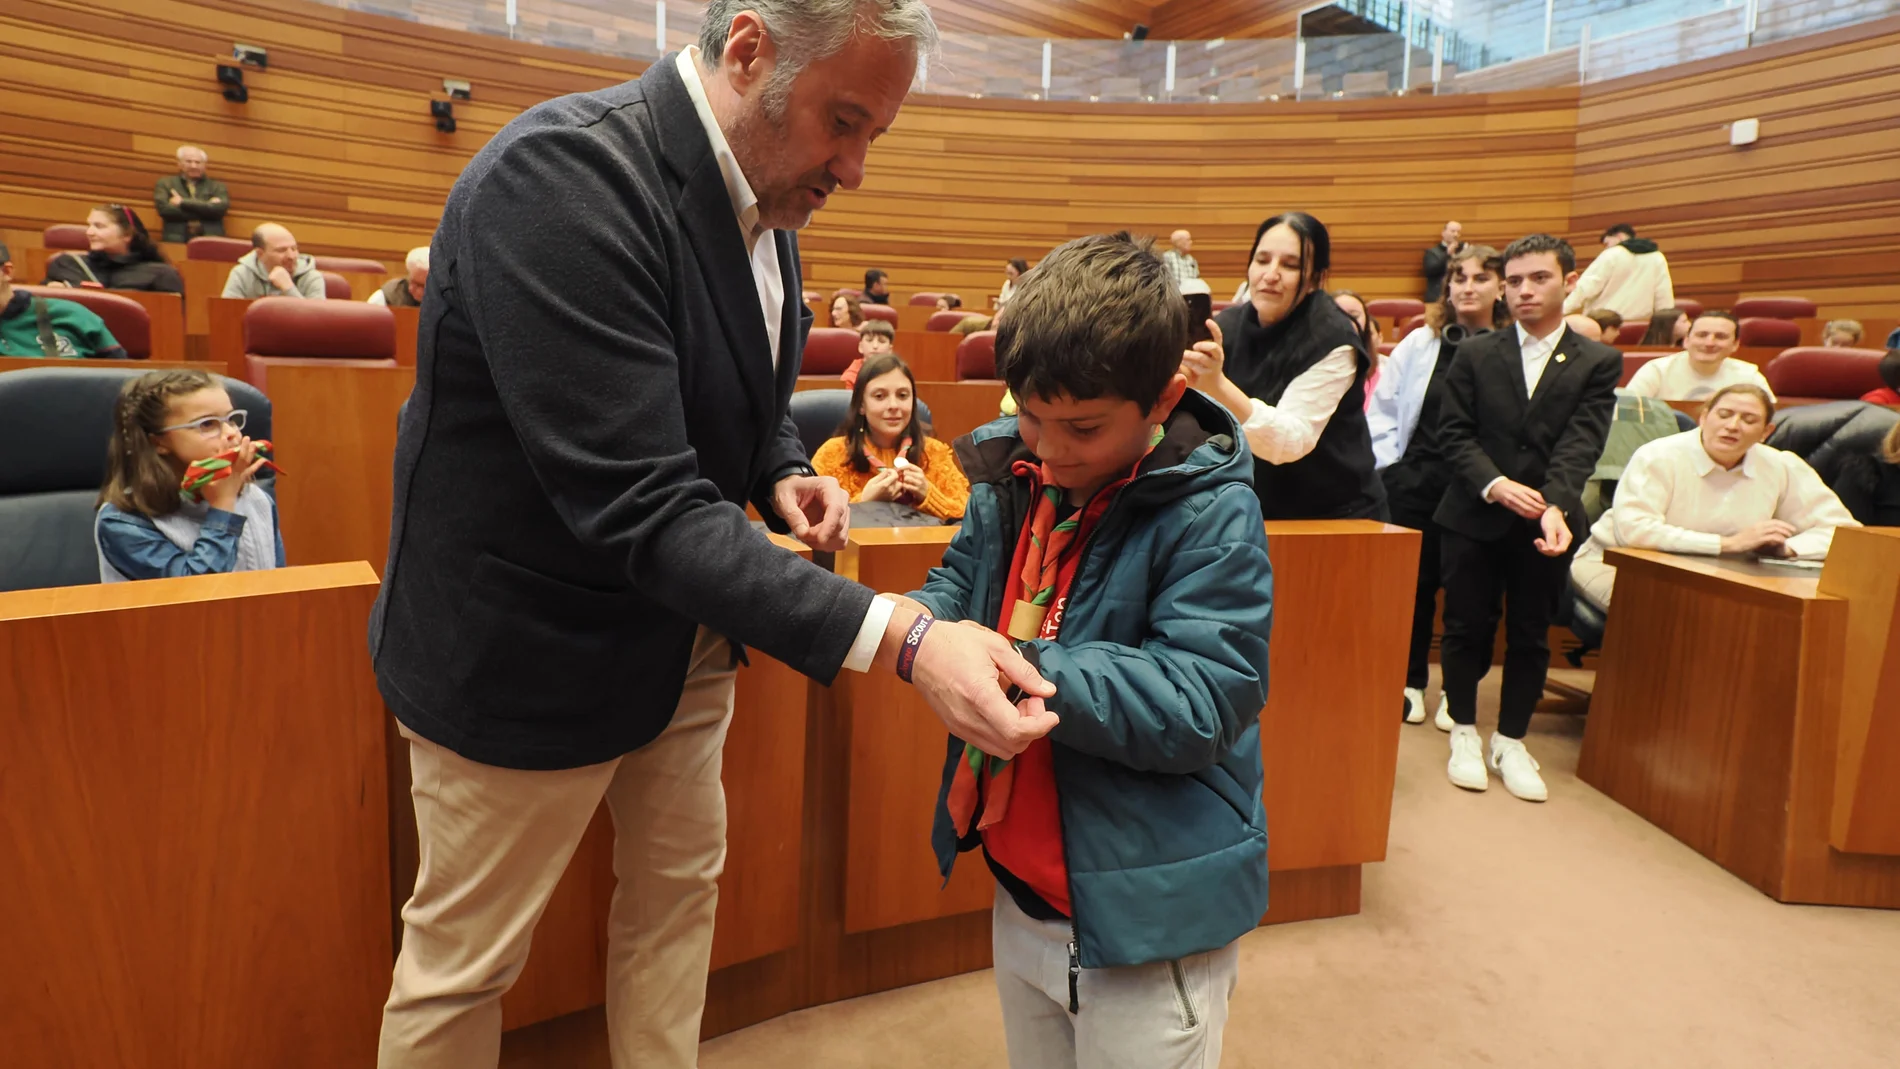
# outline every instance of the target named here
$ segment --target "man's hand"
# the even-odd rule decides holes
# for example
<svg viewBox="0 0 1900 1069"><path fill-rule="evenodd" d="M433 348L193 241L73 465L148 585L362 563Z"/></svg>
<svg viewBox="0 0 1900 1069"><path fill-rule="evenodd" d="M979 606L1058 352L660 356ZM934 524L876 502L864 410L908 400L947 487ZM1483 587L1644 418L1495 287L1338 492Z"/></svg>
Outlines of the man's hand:
<svg viewBox="0 0 1900 1069"><path fill-rule="evenodd" d="M1041 704L1056 691L1001 635L977 625L959 626L939 622L926 633L912 667L912 683L954 736L993 756L1014 757L1054 728L1059 719ZM893 612L876 664L891 669L916 617L909 612ZM1025 691L1025 701L1013 705L1006 697L1006 687L1012 684Z"/></svg>
<svg viewBox="0 0 1900 1069"><path fill-rule="evenodd" d="M173 206L179 206L182 202L182 195L174 189L169 196L169 203Z"/></svg>
<svg viewBox="0 0 1900 1069"><path fill-rule="evenodd" d="M1789 555L1784 541L1797 533L1793 525L1778 519L1771 519L1753 524L1734 534L1721 538L1721 552L1732 554L1755 552L1763 556L1784 557Z"/></svg>
<svg viewBox="0 0 1900 1069"><path fill-rule="evenodd" d="M285 267L280 265L270 269L268 276L269 280L278 290L286 292L296 292L294 280L289 270Z"/></svg>
<svg viewBox="0 0 1900 1069"><path fill-rule="evenodd" d="M1538 491L1514 480L1504 479L1493 487L1490 493L1492 501L1503 505L1515 513L1527 519L1536 520L1543 516L1550 507Z"/></svg>
<svg viewBox="0 0 1900 1069"><path fill-rule="evenodd" d="M1550 506L1542 515L1540 523L1543 536L1535 540L1535 546L1541 554L1551 557L1561 556L1571 547L1572 535L1564 518L1562 511L1554 506Z"/></svg>
<svg viewBox="0 0 1900 1069"><path fill-rule="evenodd" d="M845 549L849 527L849 496L832 477L792 475L779 480L773 489L773 508L787 523L793 536L813 550L836 552Z"/></svg>
<svg viewBox="0 0 1900 1069"><path fill-rule="evenodd" d="M208 199L208 203L215 204L223 203L221 197L214 196Z"/></svg>

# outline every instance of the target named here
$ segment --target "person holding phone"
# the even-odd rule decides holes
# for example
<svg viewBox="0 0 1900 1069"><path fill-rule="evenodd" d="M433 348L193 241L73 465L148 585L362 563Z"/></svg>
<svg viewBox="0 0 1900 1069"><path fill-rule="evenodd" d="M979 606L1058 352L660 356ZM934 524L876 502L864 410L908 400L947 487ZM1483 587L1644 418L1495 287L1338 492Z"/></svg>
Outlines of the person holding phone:
<svg viewBox="0 0 1900 1069"><path fill-rule="evenodd" d="M1209 395L1240 419L1255 461L1255 489L1266 519L1386 518L1385 492L1374 470L1374 458L1364 408L1366 381L1374 363L1362 332L1323 289L1330 264L1330 236L1322 223L1306 212L1288 212L1267 219L1258 227L1247 277L1249 298L1204 321L1210 337L1184 352L1182 369L1193 387Z"/></svg>

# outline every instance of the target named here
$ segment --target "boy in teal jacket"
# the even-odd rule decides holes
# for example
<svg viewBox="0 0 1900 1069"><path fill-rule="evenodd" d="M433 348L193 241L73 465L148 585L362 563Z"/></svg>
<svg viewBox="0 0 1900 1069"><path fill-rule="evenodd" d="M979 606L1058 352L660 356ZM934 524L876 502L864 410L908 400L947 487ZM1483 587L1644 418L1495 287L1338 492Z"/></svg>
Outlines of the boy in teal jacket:
<svg viewBox="0 0 1900 1069"><path fill-rule="evenodd" d="M1258 717L1266 696L1272 578L1248 450L1231 414L1187 387L1178 369L1187 339L1187 311L1166 268L1145 244L1118 233L1081 238L1057 249L1018 283L997 339L997 364L1021 410L956 443L973 491L963 526L914 600L938 621L967 621L1007 633L1057 691L1046 703L1060 725L1014 760L993 759L951 738L932 840L946 879L960 852L981 850L999 885L994 914L994 956L1011 1064L1016 1069L1214 1066L1237 969L1237 939L1257 925L1267 905L1267 854Z"/></svg>

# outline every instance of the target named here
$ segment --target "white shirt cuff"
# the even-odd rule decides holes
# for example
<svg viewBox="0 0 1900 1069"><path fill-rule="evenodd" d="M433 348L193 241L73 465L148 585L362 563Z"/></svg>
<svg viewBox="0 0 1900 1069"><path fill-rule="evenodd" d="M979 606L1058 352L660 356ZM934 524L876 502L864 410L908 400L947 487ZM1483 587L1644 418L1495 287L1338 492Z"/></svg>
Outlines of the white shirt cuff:
<svg viewBox="0 0 1900 1069"><path fill-rule="evenodd" d="M860 673L867 672L872 666L890 620L896 607L896 602L882 596L874 598L866 612L858 633L842 666L846 670Z"/></svg>
<svg viewBox="0 0 1900 1069"><path fill-rule="evenodd" d="M1492 496L1492 490L1507 478L1501 476L1486 484L1481 493L1482 500L1488 503L1493 501Z"/></svg>

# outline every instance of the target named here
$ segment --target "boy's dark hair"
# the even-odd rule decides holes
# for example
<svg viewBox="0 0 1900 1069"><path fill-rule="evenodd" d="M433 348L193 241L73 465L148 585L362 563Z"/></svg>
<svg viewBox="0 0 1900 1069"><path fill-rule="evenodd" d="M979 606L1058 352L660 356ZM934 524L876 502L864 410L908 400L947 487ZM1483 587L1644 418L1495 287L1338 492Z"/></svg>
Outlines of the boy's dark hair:
<svg viewBox="0 0 1900 1069"><path fill-rule="evenodd" d="M894 340L895 330L893 326L885 320L873 318L866 318L863 323L859 325L858 330L861 336L868 334L880 335Z"/></svg>
<svg viewBox="0 0 1900 1069"><path fill-rule="evenodd" d="M1900 348L1888 350L1878 363L1878 371L1882 379L1888 387L1896 391L1900 391Z"/></svg>
<svg viewBox="0 0 1900 1069"><path fill-rule="evenodd" d="M913 446L903 455L911 463L922 467L925 460L926 439L930 429L922 418L922 405L917 401L915 375L906 362L894 352L868 357L859 370L845 418L834 434L845 439L848 463L853 470L862 473L873 470L864 446L869 438L868 424L863 415L864 396L871 382L893 371L900 371L910 380L913 407L910 422L899 439L910 438Z"/></svg>
<svg viewBox="0 0 1900 1069"><path fill-rule="evenodd" d="M1152 249L1152 238L1137 239L1125 231L1077 238L1056 248L1018 281L995 340L997 370L1017 398L1032 394L1047 401L1063 394L1078 400L1117 397L1134 402L1145 412L1153 408L1179 369L1188 338L1187 307L1170 272Z"/></svg>
<svg viewBox="0 0 1900 1069"><path fill-rule="evenodd" d="M1504 251L1503 258L1506 267L1515 258L1549 252L1556 255L1562 270L1566 275L1575 270L1576 260L1574 250L1566 241L1546 233L1535 233L1520 238L1510 244Z"/></svg>
<svg viewBox="0 0 1900 1069"><path fill-rule="evenodd" d="M1726 310L1706 310L1692 318L1691 330L1694 321L1706 318L1712 318L1725 320L1731 323L1734 328L1737 337L1739 338L1739 320L1733 313Z"/></svg>
<svg viewBox="0 0 1900 1069"><path fill-rule="evenodd" d="M1637 236L1633 226L1626 223L1617 223L1605 229L1601 237L1606 238L1612 235L1619 234L1623 235L1626 240L1633 239Z"/></svg>

